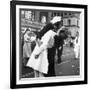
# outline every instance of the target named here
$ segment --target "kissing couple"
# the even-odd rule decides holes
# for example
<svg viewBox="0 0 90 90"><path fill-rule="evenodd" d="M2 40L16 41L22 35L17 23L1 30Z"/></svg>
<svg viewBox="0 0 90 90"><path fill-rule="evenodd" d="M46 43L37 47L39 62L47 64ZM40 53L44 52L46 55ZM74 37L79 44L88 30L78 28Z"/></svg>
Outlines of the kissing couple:
<svg viewBox="0 0 90 90"><path fill-rule="evenodd" d="M66 27L62 26L62 22L60 21L62 21L61 16L56 16L50 21L51 22L44 26L44 27L37 35L36 41L36 45L33 51L27 64L27 66L33 69L34 69L35 78L36 77L47 77L56 76L55 73L55 61L56 47L56 43L55 43L59 37L60 31L64 28Z"/></svg>

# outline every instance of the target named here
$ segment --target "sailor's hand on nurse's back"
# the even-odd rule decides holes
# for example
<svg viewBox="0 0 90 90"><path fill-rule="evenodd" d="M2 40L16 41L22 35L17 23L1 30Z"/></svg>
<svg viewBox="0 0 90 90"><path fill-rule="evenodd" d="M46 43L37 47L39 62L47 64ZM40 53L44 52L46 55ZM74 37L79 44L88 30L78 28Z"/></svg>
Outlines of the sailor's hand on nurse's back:
<svg viewBox="0 0 90 90"><path fill-rule="evenodd" d="M65 30L65 26L63 26L59 29L61 30Z"/></svg>

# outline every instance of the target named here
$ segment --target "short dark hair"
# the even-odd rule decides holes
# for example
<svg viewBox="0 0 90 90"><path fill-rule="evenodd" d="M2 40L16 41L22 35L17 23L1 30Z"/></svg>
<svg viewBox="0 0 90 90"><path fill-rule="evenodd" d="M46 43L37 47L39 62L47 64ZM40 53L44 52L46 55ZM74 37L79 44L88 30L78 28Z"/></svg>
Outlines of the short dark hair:
<svg viewBox="0 0 90 90"><path fill-rule="evenodd" d="M54 25L52 23L48 23L48 25L47 23L39 33L37 37L37 38L41 39L42 36L48 31L54 29Z"/></svg>

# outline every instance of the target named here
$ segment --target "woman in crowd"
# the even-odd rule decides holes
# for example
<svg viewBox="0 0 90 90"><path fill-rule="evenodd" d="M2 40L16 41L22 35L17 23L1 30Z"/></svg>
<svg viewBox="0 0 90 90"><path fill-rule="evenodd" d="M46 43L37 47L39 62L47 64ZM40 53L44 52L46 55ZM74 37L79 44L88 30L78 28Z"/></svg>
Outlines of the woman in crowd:
<svg viewBox="0 0 90 90"><path fill-rule="evenodd" d="M30 29L27 28L23 35L24 40L23 41L23 63L25 67L26 65L26 64L31 54L31 40L30 36L31 32Z"/></svg>

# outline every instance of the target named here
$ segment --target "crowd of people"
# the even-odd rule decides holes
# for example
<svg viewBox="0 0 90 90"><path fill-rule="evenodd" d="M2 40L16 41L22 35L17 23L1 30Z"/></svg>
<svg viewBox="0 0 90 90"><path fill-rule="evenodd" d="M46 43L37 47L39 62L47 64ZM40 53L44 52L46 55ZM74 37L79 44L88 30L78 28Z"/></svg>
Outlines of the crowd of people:
<svg viewBox="0 0 90 90"><path fill-rule="evenodd" d="M56 16L49 22L51 23L46 24L40 32L31 32L30 29L26 29L26 30L23 35L23 39L22 43L23 47L23 60L24 66L26 66L32 68L34 71L35 77L47 77L56 76L55 73L55 54L56 56L56 53L58 58L57 63L61 63L61 58L63 50L63 45L65 44L65 40L67 40L68 36L70 39L68 31L65 26L62 25L62 18L60 16ZM79 58L80 44L79 33L77 33L77 34L73 41L73 46L75 54L75 58Z"/></svg>

